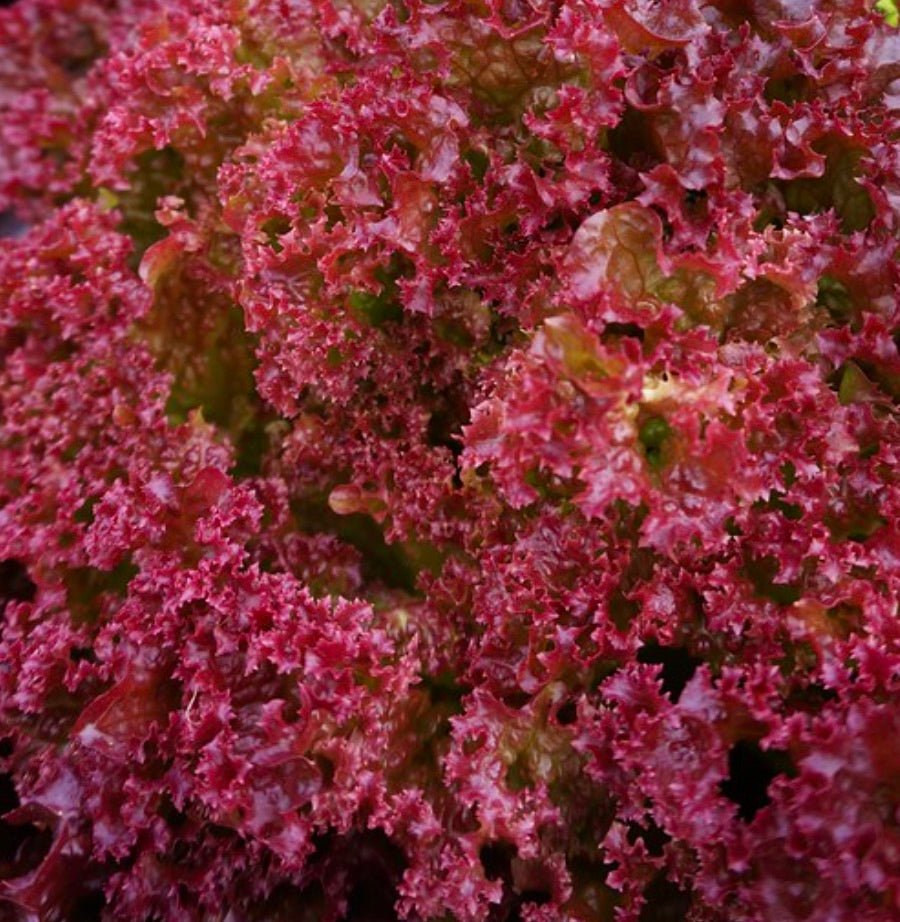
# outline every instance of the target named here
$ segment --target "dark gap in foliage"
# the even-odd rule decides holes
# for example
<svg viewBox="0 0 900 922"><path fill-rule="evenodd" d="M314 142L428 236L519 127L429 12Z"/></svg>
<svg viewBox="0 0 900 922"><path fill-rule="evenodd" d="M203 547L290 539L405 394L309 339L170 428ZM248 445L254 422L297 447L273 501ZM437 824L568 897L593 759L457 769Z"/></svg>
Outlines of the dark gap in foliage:
<svg viewBox="0 0 900 922"><path fill-rule="evenodd" d="M458 424L448 408L434 411L429 419L426 435L429 445L436 446L441 445L445 448L449 448L455 458L462 454L462 442L458 433L459 429Z"/></svg>
<svg viewBox="0 0 900 922"><path fill-rule="evenodd" d="M881 441L875 438L869 441L861 441L859 455L860 459L864 460L878 453L881 447Z"/></svg>
<svg viewBox="0 0 900 922"><path fill-rule="evenodd" d="M293 503L293 511L301 529L311 534L318 532L330 533L356 548L362 556L362 576L368 582L380 582L389 587L402 589L411 594L416 594L417 568L399 545L387 544L380 526L370 516L360 513L337 515L325 502L309 501Z"/></svg>
<svg viewBox="0 0 900 922"><path fill-rule="evenodd" d="M97 497L88 497L78 508L73 515L73 520L79 524L88 525L92 524L94 520L94 508L97 502Z"/></svg>
<svg viewBox="0 0 900 922"><path fill-rule="evenodd" d="M663 693L668 694L673 702L677 703L683 690L703 661L692 655L683 647L669 647L661 645L654 640L643 645L637 652L638 662L663 666L660 672Z"/></svg>
<svg viewBox="0 0 900 922"><path fill-rule="evenodd" d="M817 714L821 712L825 705L839 698L837 692L818 683L810 683L806 686L793 689L786 698L786 705L789 711L800 710L812 714Z"/></svg>
<svg viewBox="0 0 900 922"><path fill-rule="evenodd" d="M738 816L746 822L751 821L758 811L771 802L768 790L770 784L779 774L794 775L796 771L789 754L785 751L772 749L764 750L755 742L741 739L730 748L728 756L729 777L720 784L721 793L738 806Z"/></svg>
<svg viewBox="0 0 900 922"><path fill-rule="evenodd" d="M3 818L9 812L18 808L20 804L12 777L8 774L0 774L0 880L17 877L27 873L38 866L50 849L53 837L51 829L43 829L32 823L9 823Z"/></svg>
<svg viewBox="0 0 900 922"><path fill-rule="evenodd" d="M173 829L183 828L186 824L188 818L186 813L176 807L171 798L168 792L164 792L161 797L157 812L160 817Z"/></svg>
<svg viewBox="0 0 900 922"><path fill-rule="evenodd" d="M657 205L651 205L650 210L656 214L660 222L661 228L661 237L664 244L668 244L672 239L674 235L674 226L669 218L668 214L665 209Z"/></svg>
<svg viewBox="0 0 900 922"><path fill-rule="evenodd" d="M258 336L246 328L242 310L236 305L229 311L226 332L219 340L230 352L226 383L221 389L224 395L213 405L203 407L204 417L226 430L234 448L234 462L228 473L236 480L259 476L262 472L263 462L271 446L271 427L278 417L259 395L256 384Z"/></svg>
<svg viewBox="0 0 900 922"><path fill-rule="evenodd" d="M235 450L235 462L230 472L237 479L261 473L262 459L269 446L269 426L276 418L258 394L255 381L257 337L246 329L243 310L228 299L213 298L198 305L188 295L189 271L175 268L157 282L152 310L141 326L147 338L153 344L158 363L172 374L173 382L164 410L172 425L179 425L190 419L190 414L199 410L204 421L216 425L227 435ZM167 343L164 349L157 344Z"/></svg>
<svg viewBox="0 0 900 922"><path fill-rule="evenodd" d="M782 102L789 105L810 100L814 97L816 88L815 84L807 75L797 72L771 77L766 81L763 91L763 95L767 102Z"/></svg>
<svg viewBox="0 0 900 922"><path fill-rule="evenodd" d="M600 339L606 344L612 340L624 337L636 338L642 343L645 338L645 332L640 326L635 323L613 322L606 323Z"/></svg>
<svg viewBox="0 0 900 922"><path fill-rule="evenodd" d="M449 746L451 731L450 718L463 712L462 699L470 690L456 683L451 674L440 674L434 677L422 676L420 687L425 693L422 709L414 716L412 725L416 741L409 759L428 773L429 777L439 778L441 761Z"/></svg>
<svg viewBox="0 0 900 922"><path fill-rule="evenodd" d="M281 244L278 238L290 232L292 226L289 219L283 215L277 215L267 219L260 224L260 231L265 235L267 245L277 253L282 252L284 248Z"/></svg>
<svg viewBox="0 0 900 922"><path fill-rule="evenodd" d="M28 339L28 335L24 328L18 327L9 327L0 334L0 363L4 363L5 357L10 355L25 345Z"/></svg>
<svg viewBox="0 0 900 922"><path fill-rule="evenodd" d="M611 595L608 602L608 611L610 619L619 631L625 631L640 611L640 604L626 597L621 588L617 588Z"/></svg>
<svg viewBox="0 0 900 922"><path fill-rule="evenodd" d="M688 188L684 194L683 207L686 214L692 218L704 220L707 218L708 198L708 194L706 190Z"/></svg>
<svg viewBox="0 0 900 922"><path fill-rule="evenodd" d="M871 494L857 494L848 486L840 500L835 499L823 517L824 524L828 527L831 539L834 543L840 543L848 540L857 543L863 543L887 524L887 520L881 513L880 496Z"/></svg>
<svg viewBox="0 0 900 922"><path fill-rule="evenodd" d="M551 903L553 898L551 893L547 891L535 889L526 889L514 896L511 907L505 917L506 922L519 922L523 919L522 910L526 904L531 904L539 906Z"/></svg>
<svg viewBox="0 0 900 922"><path fill-rule="evenodd" d="M556 712L556 719L557 723L563 726L568 726L576 722L577 716L577 706L574 700L569 700L560 706Z"/></svg>
<svg viewBox="0 0 900 922"><path fill-rule="evenodd" d="M11 775L3 774L0 777L0 816L19 806L19 801Z"/></svg>
<svg viewBox="0 0 900 922"><path fill-rule="evenodd" d="M632 593L643 583L651 578L655 567L655 556L651 549L635 547L621 577L619 585L613 590L607 603L607 614L618 630L625 631L641 609L640 603L632 598ZM617 502L619 517L616 527L616 535L624 539L639 533L640 526L647 513L646 506L633 507Z"/></svg>
<svg viewBox="0 0 900 922"><path fill-rule="evenodd" d="M479 859L482 865L485 876L488 880L498 880L511 881L512 860L517 856L517 849L515 845L502 841L484 843L479 852Z"/></svg>
<svg viewBox="0 0 900 922"><path fill-rule="evenodd" d="M544 231L550 234L557 233L565 229L569 226L562 212L558 211L549 213L542 226ZM538 175L542 175L543 171L538 171Z"/></svg>
<svg viewBox="0 0 900 922"><path fill-rule="evenodd" d="M651 117L635 108L628 106L618 124L610 130L607 136L608 149L618 159L636 171L645 172L662 162L658 142L654 134Z"/></svg>
<svg viewBox="0 0 900 922"><path fill-rule="evenodd" d="M623 540L631 538L638 533L642 524L649 512L649 507L644 503L634 506L617 499L613 503L615 535ZM647 578L652 574L654 558L654 554L650 549L635 547L631 560L628 567L629 572L633 572L636 578Z"/></svg>
<svg viewBox="0 0 900 922"><path fill-rule="evenodd" d="M664 73L682 70L689 65L685 55L684 49L679 47L671 47L663 50L656 55L653 59L653 64Z"/></svg>
<svg viewBox="0 0 900 922"><path fill-rule="evenodd" d="M525 889L520 895L520 904L531 903L538 905L544 905L549 904L552 900L552 895L549 891L534 889Z"/></svg>
<svg viewBox="0 0 900 922"><path fill-rule="evenodd" d="M514 710L520 710L526 707L532 700L532 695L522 690L513 690L503 694L502 699L503 703Z"/></svg>
<svg viewBox="0 0 900 922"><path fill-rule="evenodd" d="M759 194L761 204L756 217L753 222L753 229L760 234L768 227L778 230L783 229L785 221L782 211L783 207L783 200L778 192L770 187L770 191L766 194Z"/></svg>
<svg viewBox="0 0 900 922"><path fill-rule="evenodd" d="M626 835L629 843L633 844L639 839L643 841L649 855L656 857L662 856L666 844L671 841L671 837L656 825L652 819L648 819L645 826L634 822L629 823Z"/></svg>
<svg viewBox="0 0 900 922"><path fill-rule="evenodd" d="M860 632L863 628L864 619L862 610L858 605L848 602L839 602L838 604L827 609L826 614L833 628L841 638L846 638L852 634Z"/></svg>
<svg viewBox="0 0 900 922"><path fill-rule="evenodd" d="M798 584L777 583L775 579L780 572L779 563L773 555L760 558L749 558L746 562L743 572L753 586L757 594L784 606L791 605L802 596L802 587Z"/></svg>
<svg viewBox="0 0 900 922"><path fill-rule="evenodd" d="M67 76L73 80L85 76L90 70L96 61L107 53L108 49L106 45L98 36L88 23L81 23L76 28L71 29L67 37L66 52L58 63Z"/></svg>
<svg viewBox="0 0 900 922"><path fill-rule="evenodd" d="M767 501L760 501L753 507L761 509L768 508L779 513L786 519L790 521L799 521L803 515L803 508L798 504L786 502L784 500L785 493L775 490L771 490Z"/></svg>
<svg viewBox="0 0 900 922"><path fill-rule="evenodd" d="M0 211L0 239L7 238L20 238L28 231L28 225L17 216L14 211L10 210ZM0 2L0 6L4 5Z"/></svg>
<svg viewBox="0 0 900 922"><path fill-rule="evenodd" d="M17 560L10 558L0 562L0 618L2 618L8 603L14 601L30 602L34 599L36 592L36 584L29 578L27 569L24 564Z"/></svg>
<svg viewBox="0 0 900 922"><path fill-rule="evenodd" d="M497 301L486 302L491 309L490 337L486 346L482 351L482 356L486 359L502 353L508 348L522 342L522 332L515 318L497 313ZM484 290L475 289L476 293L484 300Z"/></svg>
<svg viewBox="0 0 900 922"><path fill-rule="evenodd" d="M14 748L14 743L12 737L4 737L0 739L0 759L5 759L12 755Z"/></svg>
<svg viewBox="0 0 900 922"><path fill-rule="evenodd" d="M649 465L655 469L663 465L665 444L671 433L671 429L665 419L659 416L651 416L641 423L638 435L639 440L644 450L645 456Z"/></svg>
<svg viewBox="0 0 900 922"><path fill-rule="evenodd" d="M505 781L510 790L517 793L524 790L534 788L534 783L527 757L525 753L519 753L508 767L505 776Z"/></svg>
<svg viewBox="0 0 900 922"><path fill-rule="evenodd" d="M617 806L607 789L601 784L591 779L583 771L558 777L550 782L548 790L551 801L559 808L564 825L569 832L569 850L572 855L595 856L598 842L602 842L608 833L614 819Z"/></svg>
<svg viewBox="0 0 900 922"><path fill-rule="evenodd" d="M264 902L251 908L249 918L255 922L304 922L325 917L326 897L322 886L318 881L314 881L304 888L288 883L281 883L274 888Z"/></svg>
<svg viewBox="0 0 900 922"><path fill-rule="evenodd" d="M390 256L386 265L378 265L373 272L374 277L381 287L377 294L371 292L357 291L355 302L350 305L360 321L376 328L381 328L386 325L400 323L403 318L402 293L398 284L401 279L408 279L415 276L415 264L407 255L395 250Z"/></svg>
<svg viewBox="0 0 900 922"><path fill-rule="evenodd" d="M482 183L490 165L490 159L488 154L483 150L476 148L471 148L462 153L462 158L469 166L472 176L476 183Z"/></svg>
<svg viewBox="0 0 900 922"><path fill-rule="evenodd" d="M668 880L665 870L661 870L651 881L644 890L645 903L639 917L639 922L684 922L691 908L692 898L690 893L682 890L675 884Z"/></svg>
<svg viewBox="0 0 900 922"><path fill-rule="evenodd" d="M100 922L106 904L106 900L101 890L93 890L79 896L72 905L68 915L68 922Z"/></svg>
<svg viewBox="0 0 900 922"><path fill-rule="evenodd" d="M421 674L421 687L428 692L430 700L434 706L448 709L450 713L455 714L463 713L462 698L469 693L471 689L457 682L454 674L448 670L431 675Z"/></svg>
<svg viewBox="0 0 900 922"><path fill-rule="evenodd" d="M863 155L863 151L847 144L842 138L828 137L814 143L812 147L815 152L825 157L824 174L819 177L803 177L787 180L777 180L773 183L783 197L786 210L804 215L821 213L833 209L841 222L842 230L847 233L863 230L868 226L875 214L875 207L867 191L856 179L858 164Z"/></svg>
<svg viewBox="0 0 900 922"><path fill-rule="evenodd" d="M462 488L461 470L459 460L463 451L462 427L470 421L469 407L458 391L455 389L439 396L438 404L429 418L426 433L427 442L430 446L447 448L451 455L454 467L452 480L454 488Z"/></svg>
<svg viewBox="0 0 900 922"><path fill-rule="evenodd" d="M22 562L12 558L9 558L0 562L0 597L6 601L33 601L36 591L36 586L28 575L27 569Z"/></svg>
<svg viewBox="0 0 900 922"><path fill-rule="evenodd" d="M397 890L373 874L357 882L350 895L345 918L346 922L394 922L397 917L394 907L398 898Z"/></svg>
<svg viewBox="0 0 900 922"><path fill-rule="evenodd" d="M259 476L262 472L263 460L269 447L269 437L267 429L268 420L266 414L261 412L259 416L255 416L256 424L248 427L241 433L235 445L235 463L229 471L230 475L236 480Z"/></svg>
<svg viewBox="0 0 900 922"><path fill-rule="evenodd" d="M350 515L340 517L342 521L335 529L337 536L351 544L363 554L362 565L362 574L366 581L379 581L392 588L399 588L411 593L416 592L416 572L414 566L406 557L400 548L387 544L380 528L371 518L361 513L354 513Z"/></svg>
<svg viewBox="0 0 900 922"><path fill-rule="evenodd" d="M389 325L397 324L403 319L403 309L398 299L399 294L395 281L381 271L382 288L378 294L358 288L349 294L347 302L352 314L361 324L379 329ZM379 275L378 269L375 276Z"/></svg>
<svg viewBox="0 0 900 922"><path fill-rule="evenodd" d="M65 579L67 603L75 625L92 624L99 615L102 595L110 592L122 598L126 595L128 585L140 570L128 557L108 571L92 567L73 568L66 572Z"/></svg>
<svg viewBox="0 0 900 922"><path fill-rule="evenodd" d="M186 173L184 157L170 145L159 150L148 150L135 157L135 168L129 175L129 189L116 192L117 208L123 217L119 228L120 232L130 237L134 244L134 249L129 258L129 265L136 271L144 254L150 246L167 236L167 229L157 221L155 215L159 198L168 195L178 195L184 198Z"/></svg>
<svg viewBox="0 0 900 922"><path fill-rule="evenodd" d="M524 475L524 481L538 493L538 502L564 502L571 499L581 488L579 479L574 476L563 478L539 465L535 465L527 470Z"/></svg>
<svg viewBox="0 0 900 922"><path fill-rule="evenodd" d="M729 516L725 523L724 527L727 534L733 537L742 537L744 533L733 516Z"/></svg>
<svg viewBox="0 0 900 922"><path fill-rule="evenodd" d="M322 754L316 754L313 760L318 768L323 786L327 788L333 784L336 768L333 760L327 756Z"/></svg>
<svg viewBox="0 0 900 922"><path fill-rule="evenodd" d="M346 870L348 886L346 922L393 922L397 918L395 905L399 897L397 887L406 864L404 853L379 829L351 837L339 843L336 850L340 853L340 861L335 864L335 872Z"/></svg>
<svg viewBox="0 0 900 922"><path fill-rule="evenodd" d="M311 844L315 858L321 861L328 857L331 853L338 841L337 833L333 829L329 828L314 834L311 839Z"/></svg>
<svg viewBox="0 0 900 922"><path fill-rule="evenodd" d="M860 321L859 312L855 307L853 299L845 284L833 276L826 274L820 278L817 287L816 305L827 312L835 323L841 324L850 323L852 328L858 327Z"/></svg>
<svg viewBox="0 0 900 922"><path fill-rule="evenodd" d="M489 915L490 922L516 922L521 919L521 911L525 904L545 905L551 903L553 898L551 881L547 870L538 862L520 860L516 845L503 841L495 841L484 844L479 851L479 858L487 880L503 882L503 895L500 903L493 907Z"/></svg>
<svg viewBox="0 0 900 922"><path fill-rule="evenodd" d="M572 879L573 889L573 897L569 904L582 912L576 918L598 922L598 920L612 920L614 916L614 908L619 901L620 895L606 883L609 874L617 868L618 862L604 863L574 856L567 858L567 867ZM591 853L597 853L596 843L592 843Z"/></svg>

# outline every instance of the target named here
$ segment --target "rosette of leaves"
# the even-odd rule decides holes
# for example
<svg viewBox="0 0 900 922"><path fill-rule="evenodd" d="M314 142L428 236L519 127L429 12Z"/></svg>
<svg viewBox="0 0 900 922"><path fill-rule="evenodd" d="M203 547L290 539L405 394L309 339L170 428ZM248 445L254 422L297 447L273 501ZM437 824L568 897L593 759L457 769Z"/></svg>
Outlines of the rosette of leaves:
<svg viewBox="0 0 900 922"><path fill-rule="evenodd" d="M900 51L895 3L827 0L440 0L19 0L0 9L0 761L0 918L26 922L263 922L404 919L425 922L844 922L891 922L900 916L900 625L898 263Z"/></svg>

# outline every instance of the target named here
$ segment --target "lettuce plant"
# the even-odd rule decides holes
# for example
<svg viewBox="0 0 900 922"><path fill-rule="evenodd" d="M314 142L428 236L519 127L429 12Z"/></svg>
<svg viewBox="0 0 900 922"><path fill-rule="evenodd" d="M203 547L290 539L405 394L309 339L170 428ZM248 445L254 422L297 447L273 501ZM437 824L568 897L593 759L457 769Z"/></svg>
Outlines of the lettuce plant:
<svg viewBox="0 0 900 922"><path fill-rule="evenodd" d="M0 655L0 918L13 922L244 922L420 920L424 922L889 922L900 917L900 504L897 401L900 396L900 38L868 0L19 0L0 9Z"/></svg>

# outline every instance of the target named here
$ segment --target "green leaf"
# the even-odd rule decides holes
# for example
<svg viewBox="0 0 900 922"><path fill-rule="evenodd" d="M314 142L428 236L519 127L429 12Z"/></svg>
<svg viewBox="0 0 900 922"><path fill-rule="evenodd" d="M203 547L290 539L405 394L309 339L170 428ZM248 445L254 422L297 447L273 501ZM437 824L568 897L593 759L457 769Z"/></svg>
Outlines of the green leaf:
<svg viewBox="0 0 900 922"><path fill-rule="evenodd" d="M875 4L875 9L883 15L887 23L893 27L897 27L900 22L900 12L896 0L878 0Z"/></svg>

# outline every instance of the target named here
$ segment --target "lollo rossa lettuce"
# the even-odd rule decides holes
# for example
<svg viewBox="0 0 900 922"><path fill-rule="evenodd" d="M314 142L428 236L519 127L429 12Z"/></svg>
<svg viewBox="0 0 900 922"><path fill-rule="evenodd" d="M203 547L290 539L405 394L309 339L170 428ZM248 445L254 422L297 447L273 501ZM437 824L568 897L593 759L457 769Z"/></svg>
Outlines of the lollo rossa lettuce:
<svg viewBox="0 0 900 922"><path fill-rule="evenodd" d="M895 3L836 0L17 0L0 8L0 781L0 921L11 922L880 922L900 919L900 266L900 41Z"/></svg>

